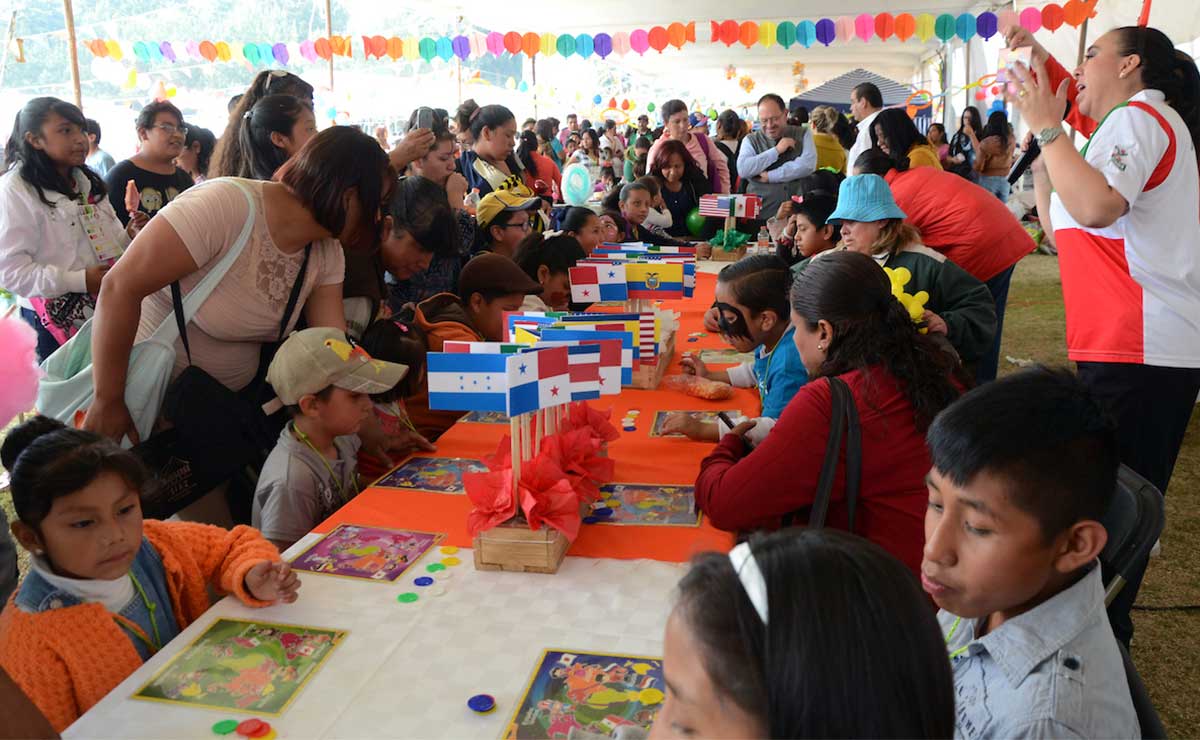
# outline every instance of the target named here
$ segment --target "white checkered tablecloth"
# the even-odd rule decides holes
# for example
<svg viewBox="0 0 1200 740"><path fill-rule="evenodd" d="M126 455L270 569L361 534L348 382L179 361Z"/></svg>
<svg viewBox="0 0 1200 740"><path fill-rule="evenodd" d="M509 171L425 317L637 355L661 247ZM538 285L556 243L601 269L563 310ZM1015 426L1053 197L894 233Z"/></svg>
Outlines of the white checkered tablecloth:
<svg viewBox="0 0 1200 740"><path fill-rule="evenodd" d="M413 578L426 575L424 566L444 557L435 550L393 585L303 573L299 601L256 611L231 598L223 599L68 729L63 737L94 738L214 738L210 726L221 719L248 717L231 712L136 700L130 698L159 668L221 616L349 630L348 636L280 718L265 718L282 738L498 738L512 715L541 651L548 648L658 656L675 585L685 570L683 565L643 560L567 558L556 575L475 571L469 548L455 554L463 563L442 572L435 587L413 587ZM469 711L466 700L480 692L495 696L497 708L483 716ZM395 597L406 590L421 594L417 603L400 604ZM289 559L319 537L311 534L288 551ZM446 589L441 596L431 594L437 586Z"/></svg>

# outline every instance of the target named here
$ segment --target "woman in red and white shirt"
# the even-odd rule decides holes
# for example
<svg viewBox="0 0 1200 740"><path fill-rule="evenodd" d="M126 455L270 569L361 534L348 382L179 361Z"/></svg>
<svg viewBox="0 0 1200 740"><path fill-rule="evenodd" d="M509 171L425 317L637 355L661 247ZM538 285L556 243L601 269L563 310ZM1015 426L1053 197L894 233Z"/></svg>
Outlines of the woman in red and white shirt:
<svg viewBox="0 0 1200 740"><path fill-rule="evenodd" d="M1200 137L1200 73L1191 57L1176 49L1164 33L1147 27L1119 27L1093 42L1073 79L1025 30L1013 29L1007 33L1009 47L1032 46L1034 73L1018 68L1021 89L1015 103L1043 150L1035 170L1039 213L1047 215L1059 251L1066 315L1069 358L1077 362L1080 377L1117 418L1122 460L1165 493L1200 387L1200 180L1196 144ZM1080 153L1073 148L1060 127L1068 99L1074 102L1068 122L1090 138ZM1133 626L1110 608L1118 638L1128 641ZM1140 581L1140 573L1119 595L1131 604Z"/></svg>

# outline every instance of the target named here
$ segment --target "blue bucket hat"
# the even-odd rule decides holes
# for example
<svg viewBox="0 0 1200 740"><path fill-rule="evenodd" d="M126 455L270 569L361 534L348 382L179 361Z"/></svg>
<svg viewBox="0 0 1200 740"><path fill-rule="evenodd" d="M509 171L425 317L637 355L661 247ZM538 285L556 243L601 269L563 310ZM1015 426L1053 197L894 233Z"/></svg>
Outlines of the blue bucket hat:
<svg viewBox="0 0 1200 740"><path fill-rule="evenodd" d="M826 222L838 222L845 220L860 222L873 222L891 219L905 219L906 215L897 205L886 181L880 176L873 174L864 174L847 178L840 185L837 208L828 218Z"/></svg>

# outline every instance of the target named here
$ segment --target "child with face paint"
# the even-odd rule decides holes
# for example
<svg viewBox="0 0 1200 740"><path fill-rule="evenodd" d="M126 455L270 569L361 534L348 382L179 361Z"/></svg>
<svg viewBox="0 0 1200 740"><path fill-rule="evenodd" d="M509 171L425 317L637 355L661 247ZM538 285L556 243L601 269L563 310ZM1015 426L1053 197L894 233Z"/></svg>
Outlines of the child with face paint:
<svg viewBox="0 0 1200 740"><path fill-rule="evenodd" d="M761 255L746 258L724 268L718 276L715 305L721 334L732 347L742 353L754 353L754 360L725 370L709 369L697 354L686 354L681 361L685 372L704 378L726 382L737 387L757 387L762 401L762 412L746 436L753 445L764 439L797 390L807 382L808 376L792 338L793 330L789 323L788 298L792 277L786 263L776 256ZM687 414L672 414L664 423L664 433L681 433L692 439L715 442L731 430L722 423L699 422ZM739 424L747 419L734 420Z"/></svg>

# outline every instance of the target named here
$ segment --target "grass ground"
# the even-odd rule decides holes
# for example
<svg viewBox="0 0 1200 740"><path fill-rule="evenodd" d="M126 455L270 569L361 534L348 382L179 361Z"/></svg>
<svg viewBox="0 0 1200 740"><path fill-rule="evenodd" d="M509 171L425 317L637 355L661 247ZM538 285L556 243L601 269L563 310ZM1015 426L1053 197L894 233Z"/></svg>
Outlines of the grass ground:
<svg viewBox="0 0 1200 740"><path fill-rule="evenodd" d="M1181 610L1170 607L1200 604L1200 486L1200 413L1195 413L1172 479L1167 505L1167 526L1162 538L1162 555L1152 561L1139 597L1140 610L1134 612L1135 634L1132 655L1171 736L1190 736L1200 725L1200 650L1200 609ZM1004 330L1000 370L1002 374L1019 369L1005 357L1053 365L1066 364L1064 315L1057 258L1034 254L1019 263L1012 282ZM0 506L12 520L11 500L6 490L0 493Z"/></svg>

